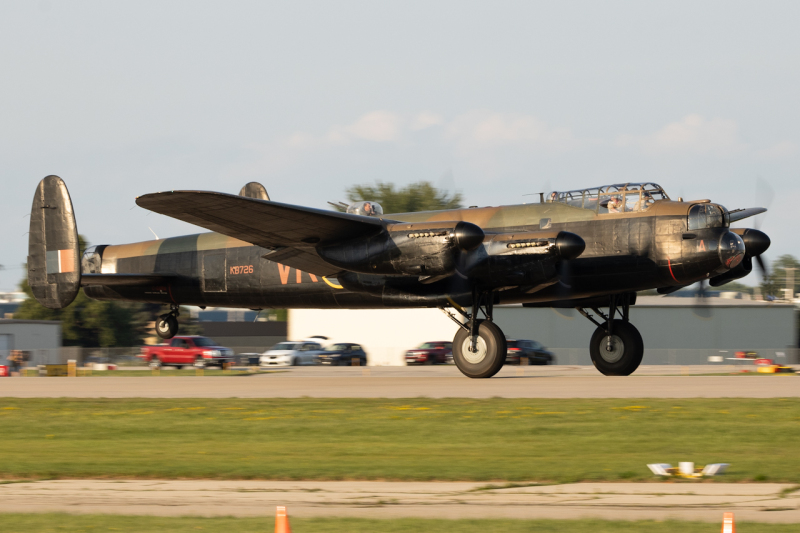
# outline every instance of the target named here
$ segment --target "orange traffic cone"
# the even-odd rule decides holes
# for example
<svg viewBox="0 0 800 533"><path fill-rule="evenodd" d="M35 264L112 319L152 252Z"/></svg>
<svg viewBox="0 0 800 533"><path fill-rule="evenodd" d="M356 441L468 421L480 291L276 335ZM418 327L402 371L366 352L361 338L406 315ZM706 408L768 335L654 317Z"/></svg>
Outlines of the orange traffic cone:
<svg viewBox="0 0 800 533"><path fill-rule="evenodd" d="M734 513L730 513L726 512L723 516L722 533L735 533Z"/></svg>
<svg viewBox="0 0 800 533"><path fill-rule="evenodd" d="M277 510L275 526L275 533L291 533L291 529L289 523L286 507L282 506L278 506Z"/></svg>

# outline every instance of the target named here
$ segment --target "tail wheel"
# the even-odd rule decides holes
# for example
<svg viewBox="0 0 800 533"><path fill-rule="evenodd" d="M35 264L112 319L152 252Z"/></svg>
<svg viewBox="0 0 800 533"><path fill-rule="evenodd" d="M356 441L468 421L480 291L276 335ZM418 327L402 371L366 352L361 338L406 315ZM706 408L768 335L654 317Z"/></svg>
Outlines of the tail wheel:
<svg viewBox="0 0 800 533"><path fill-rule="evenodd" d="M155 326L156 334L163 339L169 339L175 336L178 331L178 322L174 315L170 314L166 314L158 317Z"/></svg>
<svg viewBox="0 0 800 533"><path fill-rule="evenodd" d="M205 360L200 356L195 357L194 366L197 368L204 368L206 365Z"/></svg>
<svg viewBox="0 0 800 533"><path fill-rule="evenodd" d="M154 369L160 369L162 365L161 361L160 360L157 356L152 356L149 362L149 366Z"/></svg>
<svg viewBox="0 0 800 533"><path fill-rule="evenodd" d="M472 349L472 341L468 332L460 327L454 338L452 351L454 361L462 373L471 378L489 378L496 374L502 367L505 362L507 349L506 339L501 329L492 322L485 320L481 320L476 323L477 338L475 344L475 350Z"/></svg>
<svg viewBox="0 0 800 533"><path fill-rule="evenodd" d="M610 340L604 327L597 327L591 339L590 352L592 361L595 366L602 374L610 376L626 376L632 374L638 367L642 360L644 348L642 337L637 329L631 324L622 320L613 320L612 333Z"/></svg>

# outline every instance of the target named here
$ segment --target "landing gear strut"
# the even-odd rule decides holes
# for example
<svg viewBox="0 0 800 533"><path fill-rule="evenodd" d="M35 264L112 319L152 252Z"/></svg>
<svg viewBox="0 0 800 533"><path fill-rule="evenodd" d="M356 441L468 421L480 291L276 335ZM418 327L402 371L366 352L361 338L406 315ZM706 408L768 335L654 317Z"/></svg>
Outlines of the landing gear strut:
<svg viewBox="0 0 800 533"><path fill-rule="evenodd" d="M506 340L502 331L493 321L493 291L482 291L475 287L473 291L472 313L469 313L458 305L454 308L467 320L466 324L462 323L446 310L442 308L445 313L460 326L454 338L452 351L454 362L462 373L471 378L489 378L496 374L502 367L505 362L507 350ZM484 314L484 319L477 318L480 311Z"/></svg>
<svg viewBox="0 0 800 533"><path fill-rule="evenodd" d="M178 323L177 318L179 315L179 306L172 304L170 313L159 316L155 325L156 334L163 339L169 339L175 336L178 331Z"/></svg>
<svg viewBox="0 0 800 533"><path fill-rule="evenodd" d="M612 376L626 376L632 374L638 367L642 361L644 346L642 338L639 332L629 321L630 294L610 295L608 316L604 314L597 308L591 308L604 322L599 322L583 308L576 308L582 315L598 326L591 338L590 345L590 353L593 364L602 374ZM620 315L621 319L614 319L616 313Z"/></svg>

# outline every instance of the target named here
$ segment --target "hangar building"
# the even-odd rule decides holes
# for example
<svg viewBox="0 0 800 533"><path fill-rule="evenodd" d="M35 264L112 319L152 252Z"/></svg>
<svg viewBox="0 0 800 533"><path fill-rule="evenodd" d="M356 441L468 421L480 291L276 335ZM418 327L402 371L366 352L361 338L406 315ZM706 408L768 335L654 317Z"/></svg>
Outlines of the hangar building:
<svg viewBox="0 0 800 533"><path fill-rule="evenodd" d="M6 364L6 360L11 350L22 350L28 353L32 364L58 363L66 362L67 358L74 358L74 354L68 352L61 348L62 338L60 321L24 320L18 320L0 319L0 365Z"/></svg>

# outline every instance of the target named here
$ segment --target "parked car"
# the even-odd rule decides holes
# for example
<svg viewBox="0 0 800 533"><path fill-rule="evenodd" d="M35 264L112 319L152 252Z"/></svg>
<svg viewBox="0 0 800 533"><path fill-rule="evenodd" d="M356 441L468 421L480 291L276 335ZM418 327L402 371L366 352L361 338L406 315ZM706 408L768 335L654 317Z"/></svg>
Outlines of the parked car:
<svg viewBox="0 0 800 533"><path fill-rule="evenodd" d="M529 365L542 365L553 364L555 357L553 353L548 350L539 342L532 340L507 340L507 354L505 364L521 364L526 357Z"/></svg>
<svg viewBox="0 0 800 533"><path fill-rule="evenodd" d="M149 345L142 347L139 357L145 360L152 367L173 366L179 369L184 366L193 365L198 367L213 366L222 366L233 361L233 351L225 347L220 346L210 338L198 336L176 336L167 343L156 345Z"/></svg>
<svg viewBox="0 0 800 533"><path fill-rule="evenodd" d="M427 342L422 344L418 347L407 351L405 356L407 365L420 364L446 364L452 356L452 342L447 342L442 341L438 342Z"/></svg>
<svg viewBox="0 0 800 533"><path fill-rule="evenodd" d="M263 353L260 357L260 367L279 366L317 365L317 359L322 350L321 344L315 340L293 341L287 341L279 343Z"/></svg>
<svg viewBox="0 0 800 533"><path fill-rule="evenodd" d="M360 366L367 366L367 354L360 345L352 343L337 343L327 347L320 354L318 360L321 365L342 366L353 366L353 361L357 359Z"/></svg>

